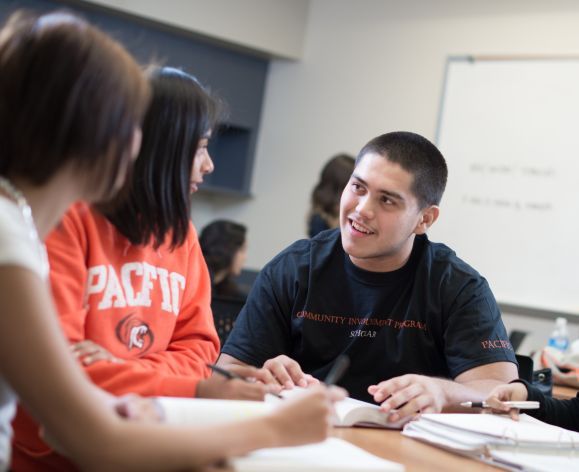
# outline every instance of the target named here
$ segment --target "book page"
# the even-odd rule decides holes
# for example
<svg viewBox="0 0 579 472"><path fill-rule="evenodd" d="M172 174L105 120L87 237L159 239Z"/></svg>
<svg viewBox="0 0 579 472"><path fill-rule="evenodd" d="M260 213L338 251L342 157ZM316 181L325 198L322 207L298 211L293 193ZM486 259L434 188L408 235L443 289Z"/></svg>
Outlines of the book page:
<svg viewBox="0 0 579 472"><path fill-rule="evenodd" d="M379 406L351 398L347 398L342 401L336 403L335 408L340 421L335 425L340 426L356 426L379 427L393 429L401 429L404 424L410 420L408 418L394 422L389 420L390 413L382 412Z"/></svg>
<svg viewBox="0 0 579 472"><path fill-rule="evenodd" d="M579 470L579 458L568 451L564 454L539 454L530 452L514 451L496 451L492 450L491 455L495 462L509 466L521 467L525 470L547 472L567 472Z"/></svg>
<svg viewBox="0 0 579 472"><path fill-rule="evenodd" d="M419 421L428 421L442 425L473 432L485 436L489 441L493 439L510 439L517 443L553 444L563 446L574 446L579 444L579 434L541 422L524 414L520 415L519 421L515 421L505 415L483 414L446 414L423 414Z"/></svg>
<svg viewBox="0 0 579 472"><path fill-rule="evenodd" d="M168 424L181 425L193 425L198 426L219 424L248 419L266 415L276 406L269 403L252 401L232 400L221 400L190 398L164 397L157 397L156 401L162 410L164 415L165 420Z"/></svg>
<svg viewBox="0 0 579 472"><path fill-rule="evenodd" d="M410 420L406 419L392 423L388 420L389 414L380 410L380 406L348 397L343 400L335 403L334 405L337 416L334 421L334 426L342 426L347 427L352 426L377 427L393 429L401 429L404 424ZM293 389L285 390L280 393L285 398L292 398L301 394L307 389L300 387L294 387ZM275 403L280 400L271 396L266 399L267 402Z"/></svg>
<svg viewBox="0 0 579 472"><path fill-rule="evenodd" d="M354 470L358 472L404 472L404 466L378 457L346 441L336 438L330 438L323 442L311 445L283 448L275 448L258 450L244 457L233 459L231 462L236 472L307 472L311 471L320 472L344 472Z"/></svg>

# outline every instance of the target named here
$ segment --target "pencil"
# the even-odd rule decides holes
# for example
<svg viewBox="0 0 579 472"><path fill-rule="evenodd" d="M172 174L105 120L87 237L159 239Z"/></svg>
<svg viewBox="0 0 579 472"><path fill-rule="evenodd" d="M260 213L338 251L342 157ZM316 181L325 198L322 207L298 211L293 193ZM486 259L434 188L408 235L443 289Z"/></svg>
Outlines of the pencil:
<svg viewBox="0 0 579 472"><path fill-rule="evenodd" d="M323 382L327 385L333 385L339 381L348 368L350 364L350 360L348 356L343 354L337 358L328 373Z"/></svg>

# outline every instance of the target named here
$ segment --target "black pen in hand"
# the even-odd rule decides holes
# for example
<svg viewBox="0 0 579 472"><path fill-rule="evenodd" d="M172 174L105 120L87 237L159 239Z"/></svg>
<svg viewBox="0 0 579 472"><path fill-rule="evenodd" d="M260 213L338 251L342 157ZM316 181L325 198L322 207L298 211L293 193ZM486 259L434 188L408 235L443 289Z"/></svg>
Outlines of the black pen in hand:
<svg viewBox="0 0 579 472"><path fill-rule="evenodd" d="M223 376L228 379L237 379L250 382L250 379L242 376L233 372L231 372L221 367L214 364L209 364L209 363L205 365L210 368L213 371Z"/></svg>
<svg viewBox="0 0 579 472"><path fill-rule="evenodd" d="M207 363L206 365L216 373L221 375L230 380L236 379L252 383L254 382L254 379L248 378L235 373L216 365ZM268 394L272 395L278 398L283 399L281 395L272 392L268 392Z"/></svg>
<svg viewBox="0 0 579 472"><path fill-rule="evenodd" d="M348 356L342 353L335 361L324 380L325 385L333 385L337 383L342 377L348 368L350 364L350 360Z"/></svg>

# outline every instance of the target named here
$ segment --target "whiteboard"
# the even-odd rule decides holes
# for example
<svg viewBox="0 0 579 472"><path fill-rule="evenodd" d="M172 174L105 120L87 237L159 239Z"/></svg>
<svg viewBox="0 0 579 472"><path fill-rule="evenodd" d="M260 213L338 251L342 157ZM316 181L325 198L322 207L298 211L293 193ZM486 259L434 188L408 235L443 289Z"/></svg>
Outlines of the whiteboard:
<svg viewBox="0 0 579 472"><path fill-rule="evenodd" d="M486 277L498 301L503 304L579 315L579 59L538 59L482 60L463 58L452 58L448 60L437 133L437 144L449 164L449 180L441 204L440 218L429 231L430 239L448 244L462 258Z"/></svg>

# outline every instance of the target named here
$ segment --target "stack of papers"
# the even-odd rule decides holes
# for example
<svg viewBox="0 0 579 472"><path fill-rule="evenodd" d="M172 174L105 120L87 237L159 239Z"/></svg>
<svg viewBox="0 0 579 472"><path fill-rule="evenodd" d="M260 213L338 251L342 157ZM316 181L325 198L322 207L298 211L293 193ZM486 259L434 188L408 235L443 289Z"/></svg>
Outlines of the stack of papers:
<svg viewBox="0 0 579 472"><path fill-rule="evenodd" d="M541 422L527 415L521 415L519 421L515 421L506 416L487 414L424 414L417 420L407 424L403 431L404 435L429 443L453 452L460 454L510 470L518 470L544 472L560 472L574 470L579 470L579 434Z"/></svg>

